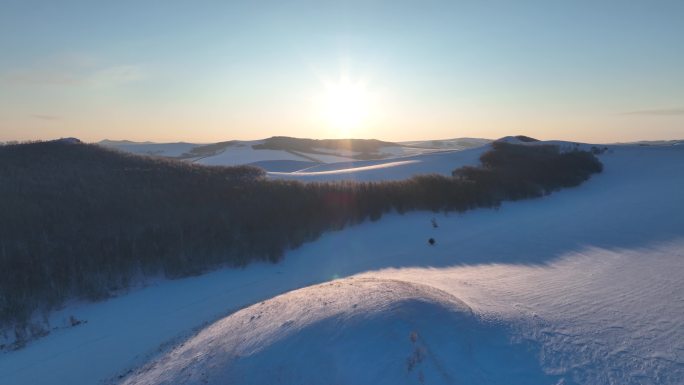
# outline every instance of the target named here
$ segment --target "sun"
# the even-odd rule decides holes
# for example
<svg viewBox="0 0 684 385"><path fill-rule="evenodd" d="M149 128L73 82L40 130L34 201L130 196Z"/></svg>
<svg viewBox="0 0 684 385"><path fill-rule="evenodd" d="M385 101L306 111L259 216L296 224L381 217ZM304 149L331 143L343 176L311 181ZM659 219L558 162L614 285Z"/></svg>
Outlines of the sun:
<svg viewBox="0 0 684 385"><path fill-rule="evenodd" d="M337 83L327 85L325 100L325 116L331 126L341 129L354 129L359 127L363 122L368 113L368 98L364 85L359 83L353 83L345 79Z"/></svg>
<svg viewBox="0 0 684 385"><path fill-rule="evenodd" d="M367 122L371 107L372 101L372 97L365 83L362 80L354 81L345 76L336 81L330 81L324 82L324 91L317 99L317 109L321 118L328 128L333 130L340 136L354 134L364 127Z"/></svg>

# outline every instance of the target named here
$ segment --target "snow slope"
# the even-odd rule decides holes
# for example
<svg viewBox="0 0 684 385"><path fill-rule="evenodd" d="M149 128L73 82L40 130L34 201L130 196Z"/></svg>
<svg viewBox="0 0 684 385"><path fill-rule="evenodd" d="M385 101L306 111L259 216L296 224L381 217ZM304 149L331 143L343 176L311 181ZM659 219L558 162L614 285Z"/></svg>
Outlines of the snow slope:
<svg viewBox="0 0 684 385"><path fill-rule="evenodd" d="M353 324L344 322L355 317L353 308L340 303L328 311L307 301L293 303L288 312L270 311L262 325L284 325L288 332L270 339L253 341L264 348L236 361L237 368L248 374L252 364L259 363L259 372L273 369L265 366L286 343L303 349L299 342L320 338L331 343L342 340L328 332L339 329L350 337L372 335L382 327L396 331L396 340L382 335L377 340L389 348L362 353L376 345L363 338L344 338L361 350L353 355L343 345L331 353L343 355L342 368L354 367L355 377L339 377L339 383L372 383L377 360L388 357L384 366L398 382L420 383L418 373L403 366L411 353L410 330L424 336L437 361L457 357L455 352L472 347L501 363L518 356L522 372L531 375L525 384L675 384L684 383L684 254L684 147L615 146L601 156L605 171L577 188L564 190L540 199L507 203L498 210L480 210L448 215L423 212L387 215L381 219L327 234L286 254L284 261L275 265L255 264L239 270L228 269L186 279L161 282L105 302L67 307L54 317L74 316L88 323L58 330L18 351L0 353L0 384L96 384L110 381L153 358L129 383L155 383L158 365L174 365L172 344L211 321L229 316L218 324L236 322L246 314L254 315L254 307L235 314L238 309L288 291L360 273L358 280L407 282L405 291L391 286L397 297L357 303L370 315ZM448 382L427 358L420 368L426 383L459 383L459 376ZM308 376L314 365L304 365L306 354L286 358L292 375ZM235 335L207 329L188 342L208 336L229 345ZM193 368L201 368L222 350L199 350ZM362 298L383 297L382 290L372 286L359 291ZM494 383L517 383L496 378L496 370L482 361ZM460 330L487 330L466 342ZM307 296L325 298L325 289L312 288ZM443 291L450 301L435 300L434 290ZM462 323L448 331L442 318ZM462 369L461 376L474 379L478 372ZM239 346L247 346L254 335L244 334ZM340 299L353 294L354 290L340 289ZM307 323L307 310L320 322ZM325 367L316 373L331 376L332 369ZM429 236L438 240L435 247L427 246ZM424 310L444 317L422 317ZM436 228L429 223L434 216L440 227ZM265 302L275 306L281 298ZM465 303L473 313L462 310ZM354 285L345 279L340 285ZM256 378L276 381L270 376ZM373 363L359 367L353 363ZM441 340L435 348L432 339ZM402 367L402 374L391 370Z"/></svg>
<svg viewBox="0 0 684 385"><path fill-rule="evenodd" d="M567 384L684 384L684 341L682 335L684 328L684 302L681 278L684 274L684 237L667 242L658 243L635 249L587 248L563 255L560 259L543 266L514 266L500 264L485 266L439 269L396 269L370 274L376 279L393 279L416 283L425 283L450 293L457 293L478 315L510 325L512 341L534 341L538 363L546 374L558 376Z"/></svg>
<svg viewBox="0 0 684 385"><path fill-rule="evenodd" d="M434 153L429 153L412 156L369 161L344 162L318 165L293 172L268 172L269 177L279 179L290 179L304 181L320 181L343 180L373 181L405 179L415 175L430 173L436 173L450 176L453 170L464 165L473 165L478 164L480 155L490 147L484 146L465 150L446 151Z"/></svg>
<svg viewBox="0 0 684 385"><path fill-rule="evenodd" d="M100 145L117 149L123 151L143 155L147 155L171 157L177 157L188 152L193 148L198 146L198 144L188 143L184 142L170 143L133 142L127 141L117 141L106 140L99 142Z"/></svg>
<svg viewBox="0 0 684 385"><path fill-rule="evenodd" d="M213 165L230 166L257 162L269 160L304 161L307 159L282 150L254 150L249 144L242 146L231 146L213 156L204 157L196 160L195 163L206 165Z"/></svg>
<svg viewBox="0 0 684 385"><path fill-rule="evenodd" d="M207 328L151 367L143 369L142 374L124 381L124 385L145 384L340 384L370 383L375 384L456 383L506 383L529 381L537 383L547 378L525 344L510 345L507 330L502 324L488 321L476 315L461 301L445 292L423 285L393 280L347 278L290 292L240 311Z"/></svg>
<svg viewBox="0 0 684 385"><path fill-rule="evenodd" d="M357 279L425 285L453 296L469 306L480 321L458 322L444 315L424 318L410 306L385 306L374 303L375 290L339 289L339 298L354 298L317 311L316 301L329 302L319 286L275 299L290 304L287 310L261 313L262 306L271 307L271 301L253 306L220 321L130 378L126 384L153 384L200 379L206 383L240 383L248 377L259 384L274 383L375 383L385 375L391 383L421 383L419 376L399 366L412 356L400 342L408 330L427 334L430 340L443 342L437 348L428 342L425 356L436 357L421 368L425 383L624 384L679 384L684 382L684 246L684 180L684 150L667 150L628 148L605 155L606 174L577 189L564 191L539 201L510 203L498 212L486 211L438 218L439 228L430 228L426 214L397 217L383 229L347 230L343 238L356 243L347 248L354 257L330 260L328 273L345 276L358 269L357 254L367 257L366 268L396 266L361 274ZM347 314L354 311L353 305L368 307L383 314L384 323L365 321L360 327ZM266 316L263 339L244 332L250 327L247 317ZM309 345L320 351L323 370L310 363ZM326 242L312 247L332 251L344 244L340 239ZM283 325L294 328L294 336L269 332ZM415 324L393 329L406 312ZM436 247L414 244L431 236L439 241ZM443 304L442 309L458 313L462 306ZM283 358L283 343L298 355ZM211 348L218 345L235 356L225 356ZM481 356L496 357L492 365L477 360ZM513 358L523 360L514 371L508 366ZM254 352L239 350L253 343L260 348ZM342 286L355 284L349 279L332 282ZM388 296L401 291L387 284ZM309 313L323 311L323 315L310 320ZM249 376L239 377L247 361ZM363 331L368 331L379 340L371 342ZM472 330L497 325L481 334ZM443 331L444 317L453 327ZM345 351L347 345L364 347ZM373 253L383 249L384 259ZM440 369L428 363L440 361ZM326 361L328 352L336 359ZM422 226L412 220L421 217ZM336 325L325 330L328 321Z"/></svg>

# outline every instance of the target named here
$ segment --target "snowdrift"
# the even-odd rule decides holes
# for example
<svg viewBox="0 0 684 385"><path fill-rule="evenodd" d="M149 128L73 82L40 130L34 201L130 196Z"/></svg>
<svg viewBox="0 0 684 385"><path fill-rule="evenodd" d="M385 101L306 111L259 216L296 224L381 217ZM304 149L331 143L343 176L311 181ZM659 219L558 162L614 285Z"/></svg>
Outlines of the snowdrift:
<svg viewBox="0 0 684 385"><path fill-rule="evenodd" d="M294 291L246 308L212 325L165 356L143 369L122 384L128 385L197 384L430 384L476 383L499 384L552 382L538 366L533 347L526 343L511 343L505 324L489 322L477 316L464 303L453 296L429 286L401 281L366 278L349 278Z"/></svg>

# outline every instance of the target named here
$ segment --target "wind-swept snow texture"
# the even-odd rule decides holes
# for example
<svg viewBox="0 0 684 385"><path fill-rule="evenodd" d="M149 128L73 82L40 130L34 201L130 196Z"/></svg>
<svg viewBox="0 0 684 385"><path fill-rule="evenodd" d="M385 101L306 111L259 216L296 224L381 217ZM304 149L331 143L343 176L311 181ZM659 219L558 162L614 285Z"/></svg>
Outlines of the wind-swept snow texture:
<svg viewBox="0 0 684 385"><path fill-rule="evenodd" d="M347 278L291 292L240 311L209 327L157 362L141 370L140 374L125 381L124 385L180 384L357 384L484 383L517 383L547 380L530 348L525 343L510 344L508 332L503 324L486 320L473 313L465 304L449 294L425 285L389 280Z"/></svg>
<svg viewBox="0 0 684 385"><path fill-rule="evenodd" d="M684 376L684 146L611 146L600 158L605 170L580 186L539 199L506 203L498 210L480 209L460 214L413 213L388 215L376 222L368 222L331 233L286 254L284 260L276 265L255 264L242 269L226 269L202 276L162 282L101 303L69 306L54 316L65 318L71 315L88 323L55 331L21 350L0 354L0 384L94 384L119 381L116 377L138 367L125 381L155 384L159 367L192 364L176 378L179 382L202 375L206 363L218 365L204 371L208 384L224 375L236 375L224 383L241 383L242 377L263 383L276 383L280 377L301 383L375 384L379 372L400 383L457 384L463 383L542 384L683 384ZM220 320L177 348L169 346L211 321ZM329 281L340 285L309 288L269 300L280 293ZM267 309L253 326L239 326L258 313L259 305ZM221 347L237 349L241 356L230 358ZM238 335L220 325L232 325L245 332ZM289 366L279 378L276 368L281 364ZM330 297L330 306L314 301ZM308 344L324 353L312 355ZM436 245L428 246L428 238L435 238ZM427 353L412 355L416 347ZM333 280L361 274L351 280ZM185 350L197 356L177 355ZM407 363L421 361L410 370Z"/></svg>

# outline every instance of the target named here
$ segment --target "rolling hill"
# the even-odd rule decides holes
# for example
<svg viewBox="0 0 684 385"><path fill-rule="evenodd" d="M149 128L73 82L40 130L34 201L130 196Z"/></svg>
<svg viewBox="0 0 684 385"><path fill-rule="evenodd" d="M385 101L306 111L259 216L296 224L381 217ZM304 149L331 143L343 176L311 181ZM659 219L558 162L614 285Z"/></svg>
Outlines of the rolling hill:
<svg viewBox="0 0 684 385"><path fill-rule="evenodd" d="M354 139L328 139L320 140L285 137L272 137L264 140L244 141L233 140L208 144L135 142L105 140L98 143L104 146L141 155L148 155L180 159L200 164L229 166L233 165L252 164L263 168L268 171L296 171L323 164L352 162L367 160L385 160L442 151L453 151L482 146L492 141L484 139L465 138L448 140L395 143L376 140Z"/></svg>

